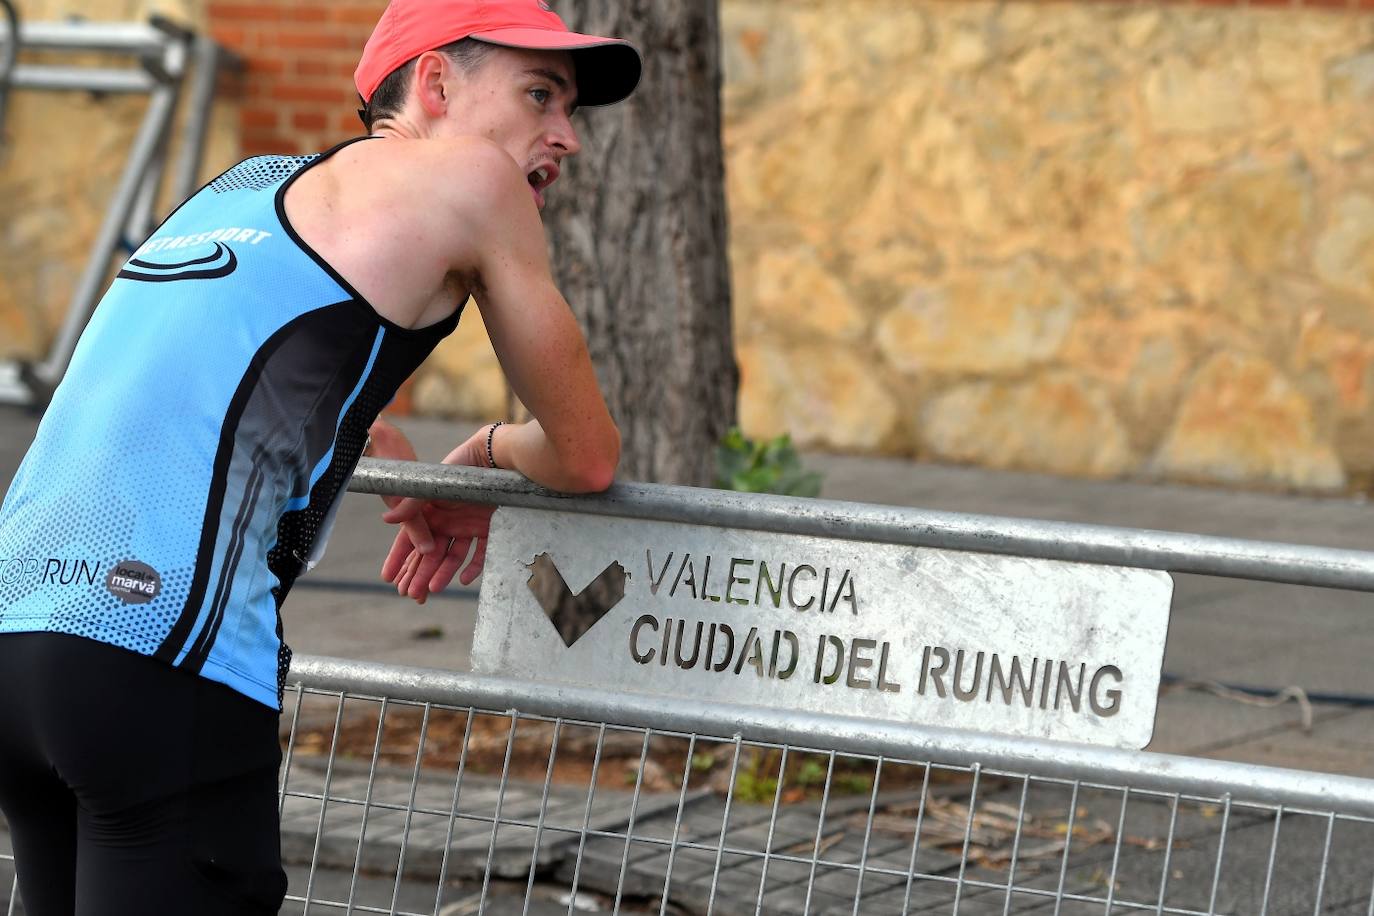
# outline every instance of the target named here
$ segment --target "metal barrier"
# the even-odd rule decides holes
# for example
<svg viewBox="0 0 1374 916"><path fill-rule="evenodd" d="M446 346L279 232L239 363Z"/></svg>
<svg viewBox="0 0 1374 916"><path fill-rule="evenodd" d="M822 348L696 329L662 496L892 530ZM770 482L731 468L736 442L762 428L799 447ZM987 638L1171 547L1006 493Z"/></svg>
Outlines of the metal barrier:
<svg viewBox="0 0 1374 916"><path fill-rule="evenodd" d="M1021 740L744 707L640 697L312 657L293 666L287 758L282 781L283 833L298 910L427 914L605 911L738 914L1168 913L1183 916L1344 913L1366 915L1374 904L1374 781L1178 757Z"/></svg>
<svg viewBox="0 0 1374 916"><path fill-rule="evenodd" d="M584 496L559 494L539 488L515 472L371 459L363 459L352 480L349 491L370 494L397 494L436 499L459 499L498 505L711 526L1080 562L1374 592L1374 553L1162 531L934 511L849 502L651 484L619 483L603 494Z"/></svg>
<svg viewBox="0 0 1374 916"><path fill-rule="evenodd" d="M846 717L323 658L297 657L289 675L281 788L283 853L291 878L288 913L540 914L594 911L670 914L873 914L1172 914L1176 916L1374 916L1374 780ZM1063 559L1374 591L1374 554L1247 541L644 485L619 485L603 496L567 497L543 492L514 474L368 460L355 475L352 489L606 515Z"/></svg>
<svg viewBox="0 0 1374 916"><path fill-rule="evenodd" d="M600 910L667 914L1130 913L1254 916L1337 913L1374 916L1374 780L757 707L318 658L299 658L292 668L287 757L282 779L283 833L299 912L544 913ZM622 517L1040 557L1374 591L1374 554L1179 534L1005 519L650 485L619 485L605 495L570 497L544 492L513 474L373 461L360 467L351 489Z"/></svg>

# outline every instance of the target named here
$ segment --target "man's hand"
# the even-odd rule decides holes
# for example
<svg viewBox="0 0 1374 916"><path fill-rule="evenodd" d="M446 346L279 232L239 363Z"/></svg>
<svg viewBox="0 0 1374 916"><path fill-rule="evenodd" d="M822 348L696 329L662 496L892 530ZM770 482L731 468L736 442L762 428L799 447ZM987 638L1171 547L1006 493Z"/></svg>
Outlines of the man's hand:
<svg viewBox="0 0 1374 916"><path fill-rule="evenodd" d="M415 550L405 529L399 531L383 566L382 575L385 580L396 584L398 593L423 604L431 593L439 592L448 586L461 568L460 583L467 586L480 575L483 568L488 530L495 507L470 503L433 501L426 504L421 512L430 529L439 540L440 547L424 555ZM473 556L464 566L471 550Z"/></svg>
<svg viewBox="0 0 1374 916"><path fill-rule="evenodd" d="M371 457L395 460L417 461L416 451L406 437L399 429L379 417L369 428L370 445L367 455ZM423 555L434 551L435 542L424 517L417 513L411 513L391 523L400 523L409 543ZM399 496L382 496L383 501L390 509L394 509L408 501Z"/></svg>
<svg viewBox="0 0 1374 916"><path fill-rule="evenodd" d="M405 498L395 501L383 516L385 522L402 525L382 568L382 578L397 585L398 593L423 604L430 594L446 588L461 568L460 583L466 585L475 580L483 568L488 530L495 507L472 503ZM485 444L488 427L483 427L442 460L445 464L487 467ZM412 532L420 529L434 538L430 550L419 550ZM472 559L464 565L471 551Z"/></svg>

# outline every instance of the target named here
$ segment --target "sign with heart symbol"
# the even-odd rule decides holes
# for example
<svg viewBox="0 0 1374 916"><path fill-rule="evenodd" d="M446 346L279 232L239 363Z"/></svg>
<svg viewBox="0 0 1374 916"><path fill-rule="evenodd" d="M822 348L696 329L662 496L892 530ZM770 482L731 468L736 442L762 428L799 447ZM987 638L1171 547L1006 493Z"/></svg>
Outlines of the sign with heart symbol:
<svg viewBox="0 0 1374 916"><path fill-rule="evenodd" d="M474 671L547 683L782 708L1128 748L1143 748L1152 736L1173 585L1169 575L1156 571L794 534L504 507L492 519L471 658Z"/></svg>

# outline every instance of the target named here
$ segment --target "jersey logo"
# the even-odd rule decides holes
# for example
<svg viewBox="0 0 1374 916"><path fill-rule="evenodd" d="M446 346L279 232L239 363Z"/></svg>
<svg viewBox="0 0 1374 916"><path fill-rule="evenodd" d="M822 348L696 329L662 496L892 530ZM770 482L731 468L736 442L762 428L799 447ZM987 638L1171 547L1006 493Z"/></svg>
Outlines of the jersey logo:
<svg viewBox="0 0 1374 916"><path fill-rule="evenodd" d="M125 604L146 604L156 598L162 591L162 581L159 573L150 566L139 561L128 560L115 564L106 578L106 587L109 592Z"/></svg>
<svg viewBox="0 0 1374 916"><path fill-rule="evenodd" d="M221 242L215 242L213 253L205 257L174 263L159 263L143 259L133 259L116 275L120 278L146 282L170 282L184 280L205 280L222 278L234 273L239 262L233 250Z"/></svg>

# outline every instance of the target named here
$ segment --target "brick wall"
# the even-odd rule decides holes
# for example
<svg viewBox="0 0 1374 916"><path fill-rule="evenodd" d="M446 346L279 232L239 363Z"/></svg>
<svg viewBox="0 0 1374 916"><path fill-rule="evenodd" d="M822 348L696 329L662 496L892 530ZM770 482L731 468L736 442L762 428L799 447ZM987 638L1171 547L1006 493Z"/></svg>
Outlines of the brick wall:
<svg viewBox="0 0 1374 916"><path fill-rule="evenodd" d="M313 152L363 132L356 112L358 100L351 78L362 48L386 3L381 0L354 3L347 0L255 0L249 3L212 0L206 5L211 32L221 44L241 54L248 64L242 84L241 130L243 154Z"/></svg>

